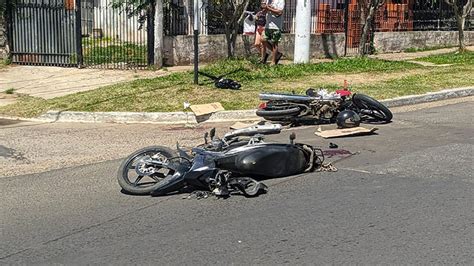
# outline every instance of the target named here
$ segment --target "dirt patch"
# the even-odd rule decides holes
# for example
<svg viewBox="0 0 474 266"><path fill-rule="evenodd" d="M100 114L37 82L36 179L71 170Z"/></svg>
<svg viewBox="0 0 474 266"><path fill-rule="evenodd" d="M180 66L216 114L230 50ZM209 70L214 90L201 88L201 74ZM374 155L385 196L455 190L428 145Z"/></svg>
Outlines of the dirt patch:
<svg viewBox="0 0 474 266"><path fill-rule="evenodd" d="M15 99L19 97L18 95L14 93L12 94L7 93L3 92L0 92L0 99Z"/></svg>
<svg viewBox="0 0 474 266"><path fill-rule="evenodd" d="M14 94L3 93L5 92L0 92L0 106L2 106L14 103L19 96L20 95L13 93Z"/></svg>

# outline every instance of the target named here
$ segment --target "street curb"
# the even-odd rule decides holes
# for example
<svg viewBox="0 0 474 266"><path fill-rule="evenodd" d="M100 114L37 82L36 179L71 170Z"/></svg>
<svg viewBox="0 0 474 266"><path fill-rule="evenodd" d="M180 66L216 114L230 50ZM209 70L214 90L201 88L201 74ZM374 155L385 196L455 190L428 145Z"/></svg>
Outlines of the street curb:
<svg viewBox="0 0 474 266"><path fill-rule="evenodd" d="M391 99L383 100L381 102L388 107L396 107L400 106L417 104L436 101L444 100L448 99L466 97L474 95L474 87L465 87L463 88L449 89L436 92L429 92L425 94L419 95L413 95L403 96Z"/></svg>
<svg viewBox="0 0 474 266"><path fill-rule="evenodd" d="M14 117L0 117L6 119L12 119L43 122L78 122L93 123L98 122L105 123L142 123L165 124L196 124L204 122L226 122L249 121L257 121L263 119L255 115L256 110L223 111L203 116L197 117L191 112L155 112L151 113L143 112L85 112L63 111L50 111L35 118L29 119ZM465 87L463 88L449 89L436 92L431 92L421 95L413 95L394 98L380 101L388 107L393 107L423 103L449 99L465 97L474 95L474 87Z"/></svg>

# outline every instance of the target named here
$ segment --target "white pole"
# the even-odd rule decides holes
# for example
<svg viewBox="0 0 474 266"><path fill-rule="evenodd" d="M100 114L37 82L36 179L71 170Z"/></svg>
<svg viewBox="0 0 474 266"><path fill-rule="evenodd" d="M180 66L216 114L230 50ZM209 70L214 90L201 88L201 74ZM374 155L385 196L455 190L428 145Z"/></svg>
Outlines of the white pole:
<svg viewBox="0 0 474 266"><path fill-rule="evenodd" d="M193 25L194 25L193 29L195 30L199 30L200 26L200 8L202 4L202 1L200 0L194 0L193 7L194 8L193 13L194 21Z"/></svg>
<svg viewBox="0 0 474 266"><path fill-rule="evenodd" d="M310 53L310 41L311 33L310 35L311 25L311 0L297 0L296 14L295 37L294 64L303 63L309 63Z"/></svg>
<svg viewBox="0 0 474 266"><path fill-rule="evenodd" d="M198 84L198 61L199 63L198 55L199 51L198 42L199 29L200 19L199 8L200 10L199 2L201 1L197 0L194 0L194 23L193 27L194 31L193 30L194 50L194 84Z"/></svg>
<svg viewBox="0 0 474 266"><path fill-rule="evenodd" d="M155 0L155 4L154 31L155 36L154 39L154 61L155 65L158 69L162 67L163 65L163 47L164 43L163 36L163 1L161 0Z"/></svg>

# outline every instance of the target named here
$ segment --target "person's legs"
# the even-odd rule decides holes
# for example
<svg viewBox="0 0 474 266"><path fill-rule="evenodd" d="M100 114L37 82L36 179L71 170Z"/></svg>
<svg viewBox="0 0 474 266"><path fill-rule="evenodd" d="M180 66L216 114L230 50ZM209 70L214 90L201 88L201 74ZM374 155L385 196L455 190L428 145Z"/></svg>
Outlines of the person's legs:
<svg viewBox="0 0 474 266"><path fill-rule="evenodd" d="M262 44L260 47L260 52L261 58L260 63L265 64L268 58L267 49L267 45L268 43L264 40L263 39Z"/></svg>
<svg viewBox="0 0 474 266"><path fill-rule="evenodd" d="M272 48L272 61L273 65L276 65L278 60L277 61L278 55L278 45L279 44L275 43Z"/></svg>
<svg viewBox="0 0 474 266"><path fill-rule="evenodd" d="M279 30L275 30L272 35L272 41L273 45L272 46L272 61L273 65L277 65L282 56L282 52L281 54L278 49L278 45L281 39L281 33Z"/></svg>
<svg viewBox="0 0 474 266"><path fill-rule="evenodd" d="M272 33L270 30L266 29L265 30L262 36L263 37L262 39L261 58L261 63L266 63L266 62L268 58L269 54L267 54L267 48L271 54L273 50L273 46L271 42L272 40Z"/></svg>

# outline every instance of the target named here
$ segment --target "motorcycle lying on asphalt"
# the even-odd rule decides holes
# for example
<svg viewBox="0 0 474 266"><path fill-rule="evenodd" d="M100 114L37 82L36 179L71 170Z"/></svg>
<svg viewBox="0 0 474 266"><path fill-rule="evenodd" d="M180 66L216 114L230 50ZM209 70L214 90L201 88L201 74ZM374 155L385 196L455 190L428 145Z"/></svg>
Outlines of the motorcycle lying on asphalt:
<svg viewBox="0 0 474 266"><path fill-rule="evenodd" d="M386 106L374 99L364 94L353 94L348 90L337 90L333 93L329 93L323 89L316 91L313 89L307 89L306 95L290 94L264 93L259 94L260 100L265 101L259 105L256 114L266 120L273 121L288 122L293 124L306 123L324 124L325 123L334 123L339 112L346 110L351 110L357 113L361 118L362 122L381 123L385 123L390 122L393 116L391 112Z"/></svg>
<svg viewBox="0 0 474 266"><path fill-rule="evenodd" d="M127 194L161 196L180 191L186 188L193 190L204 190L211 191L215 196L227 197L233 192L239 192L251 197L266 191L266 186L259 181L265 179L289 176L314 170L323 163L324 158L321 150L305 144L294 143L295 135L290 135L290 144L274 143L264 143L264 136L258 133L272 134L280 132L281 127L269 125L263 128L256 127L252 130L244 130L229 133L222 139L216 138L211 130L212 142L192 149L191 155L177 145L176 151L166 147L158 146L147 147L134 152L123 161L118 172L118 183ZM240 143L239 136L248 136L252 135L248 141L242 145L233 146L225 144L230 139L234 139L233 144Z"/></svg>

